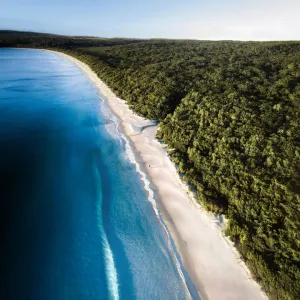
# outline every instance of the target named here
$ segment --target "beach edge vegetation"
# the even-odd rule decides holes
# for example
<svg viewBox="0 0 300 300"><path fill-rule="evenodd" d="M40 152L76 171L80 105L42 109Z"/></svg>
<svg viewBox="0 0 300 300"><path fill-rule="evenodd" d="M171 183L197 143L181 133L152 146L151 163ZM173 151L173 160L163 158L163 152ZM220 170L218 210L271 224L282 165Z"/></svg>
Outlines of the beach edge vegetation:
<svg viewBox="0 0 300 300"><path fill-rule="evenodd" d="M141 116L160 121L157 137L173 149L169 153L174 163L178 165L178 171L195 192L200 203L213 212L225 214L228 219L226 233L235 244L252 274L271 299L300 299L300 117L300 42L254 42L171 40L105 39L44 35L3 31L0 35L0 47L13 47L45 48L60 51L73 56L86 63L120 98L125 99L131 108Z"/></svg>

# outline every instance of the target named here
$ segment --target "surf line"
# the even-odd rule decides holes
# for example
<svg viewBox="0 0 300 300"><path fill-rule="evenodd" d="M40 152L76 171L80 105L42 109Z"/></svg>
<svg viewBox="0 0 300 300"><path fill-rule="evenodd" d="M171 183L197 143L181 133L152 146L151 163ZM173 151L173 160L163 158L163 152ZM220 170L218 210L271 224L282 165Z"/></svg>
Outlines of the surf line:
<svg viewBox="0 0 300 300"><path fill-rule="evenodd" d="M178 254L176 248L173 247L172 242L172 238L164 222L161 217L157 204L154 198L154 193L150 186L151 183L148 179L146 174L141 170L140 166L135 157L134 153L131 148L129 141L125 134L121 133L118 128L119 126L119 121L118 117L111 113L111 117L115 126L116 131L125 143L125 151L130 162L135 165L137 173L139 173L141 177L141 181L142 181L144 185L144 189L148 192L148 199L152 205L152 207L167 237L167 241L169 250L170 250L171 254L176 266L176 268L186 291L186 295L188 299L192 299L191 293L188 287L186 279L183 273L182 267L179 259L178 258ZM104 100L100 95L100 99L104 102Z"/></svg>
<svg viewBox="0 0 300 300"><path fill-rule="evenodd" d="M98 198L97 211L98 227L100 231L102 239L102 244L104 249L106 277L108 282L108 287L110 295L110 299L115 300L119 300L119 288L117 272L114 260L113 253L109 244L106 233L103 227L103 224L101 216L102 202L102 197L101 180L99 172L97 167L94 164L93 167L96 179L97 197Z"/></svg>

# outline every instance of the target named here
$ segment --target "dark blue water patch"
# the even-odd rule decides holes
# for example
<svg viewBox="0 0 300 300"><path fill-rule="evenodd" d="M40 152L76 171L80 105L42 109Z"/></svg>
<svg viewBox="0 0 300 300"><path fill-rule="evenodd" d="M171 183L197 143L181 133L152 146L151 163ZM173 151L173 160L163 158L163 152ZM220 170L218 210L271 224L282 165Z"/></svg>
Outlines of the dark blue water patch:
<svg viewBox="0 0 300 300"><path fill-rule="evenodd" d="M186 285L194 287L187 277L184 281L180 276L168 236L153 208L135 167L129 160L125 141L117 132L115 120L99 97L95 87L77 66L56 54L42 51L18 49L0 49L0 69L6 71L0 73L0 180L1 184L0 211L0 267L1 271L0 290L0 299L56 299L184 299L188 297Z"/></svg>
<svg viewBox="0 0 300 300"><path fill-rule="evenodd" d="M18 142L14 144L10 142L7 153L3 153L3 148L0 156L6 159L1 163L2 177L8 181L6 196L1 199L3 203L7 203L11 212L9 216L10 227L5 230L8 236L2 249L7 250L1 257L9 270L13 278L10 278L11 288L7 292L5 299L65 299L66 297L74 299L99 299L99 295L108 295L101 241L97 227L96 206L93 196L93 188L89 186L89 178L80 176L86 167L80 158L83 153L89 153L89 146L74 147L70 139L62 141L52 137L46 139L47 131L43 129L44 136L39 138L24 134L22 138L18 137ZM6 208L0 212L8 212Z"/></svg>

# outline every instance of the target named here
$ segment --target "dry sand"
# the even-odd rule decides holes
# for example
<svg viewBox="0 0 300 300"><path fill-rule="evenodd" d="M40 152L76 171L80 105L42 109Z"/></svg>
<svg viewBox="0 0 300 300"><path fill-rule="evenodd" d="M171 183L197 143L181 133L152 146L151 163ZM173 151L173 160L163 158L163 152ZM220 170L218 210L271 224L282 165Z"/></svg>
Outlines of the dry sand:
<svg viewBox="0 0 300 300"><path fill-rule="evenodd" d="M139 125L146 124L148 121L136 115L129 109L124 100L117 98L113 93L97 76L87 65L75 58L58 52L79 66L96 85L104 97L114 114L118 117L121 129L129 140L138 162L154 188L155 198L162 213L163 218L174 240L185 267L198 290L201 299L221 300L254 300L267 299L266 295L262 292L260 286L250 278L250 274L234 247L224 235L219 222L213 215L204 211L188 192L186 185L182 183L173 164L171 163L166 151L154 138L157 127L149 127L139 134L132 128L133 124Z"/></svg>

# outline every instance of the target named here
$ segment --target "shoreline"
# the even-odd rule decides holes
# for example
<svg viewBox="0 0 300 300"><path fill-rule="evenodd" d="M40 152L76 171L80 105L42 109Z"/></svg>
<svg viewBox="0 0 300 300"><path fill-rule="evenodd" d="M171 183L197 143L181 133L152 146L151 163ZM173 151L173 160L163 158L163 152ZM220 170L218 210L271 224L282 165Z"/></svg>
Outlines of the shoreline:
<svg viewBox="0 0 300 300"><path fill-rule="evenodd" d="M120 130L129 142L141 170L146 173L155 194L155 198L163 219L174 241L184 266L197 289L201 299L211 299L238 300L267 299L266 295L262 292L260 287L254 280L249 277L250 273L244 264L239 259L239 255L228 239L224 237L223 233L212 214L205 211L188 192L188 188L180 179L173 164L170 160L165 149L154 138L158 126L145 128L139 135L131 126L145 124L147 120L136 115L128 106L125 101L118 98L85 63L69 55L56 51L41 49L52 52L62 56L76 64L89 78L95 85L114 115L118 118Z"/></svg>

